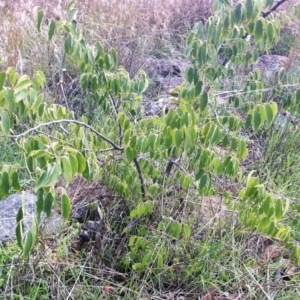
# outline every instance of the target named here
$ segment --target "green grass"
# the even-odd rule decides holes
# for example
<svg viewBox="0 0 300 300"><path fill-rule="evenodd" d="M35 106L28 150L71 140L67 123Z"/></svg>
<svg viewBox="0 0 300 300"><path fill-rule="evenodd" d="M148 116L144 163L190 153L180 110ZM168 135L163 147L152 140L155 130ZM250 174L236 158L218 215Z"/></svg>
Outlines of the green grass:
<svg viewBox="0 0 300 300"><path fill-rule="evenodd" d="M115 260L108 261L95 265L93 258L92 249L72 250L79 227L74 223L58 240L54 241L49 237L43 240L31 255L28 262L22 262L19 255L20 251L15 243L0 248L0 267L2 278L0 287L4 298L23 299L47 299L51 296L57 299L69 297L73 299L125 299L160 299L169 294L185 295L186 299L195 299L199 296L210 292L216 296L226 295L230 297L239 296L243 299L266 299L267 294L270 298L276 294L276 299L287 299L292 296L297 297L300 280L299 274L288 277L282 258L288 261L279 242L273 241L253 233L248 232L236 225L236 214L229 215L227 218L217 219L203 235L196 235L196 230L188 241L168 237L155 230L148 230L145 238L153 243L153 250L151 254L151 261L146 269L134 270L132 265L122 272L116 255ZM267 250L268 242L278 246L281 252L276 258L266 259L272 254ZM164 264L158 268L156 257L163 248L167 259ZM131 253L127 250L127 256Z"/></svg>

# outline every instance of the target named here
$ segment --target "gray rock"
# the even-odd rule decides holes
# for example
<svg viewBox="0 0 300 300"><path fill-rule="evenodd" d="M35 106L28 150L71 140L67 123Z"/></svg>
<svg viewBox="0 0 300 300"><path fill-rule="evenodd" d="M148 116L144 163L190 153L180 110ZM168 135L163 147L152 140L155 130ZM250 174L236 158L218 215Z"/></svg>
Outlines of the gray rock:
<svg viewBox="0 0 300 300"><path fill-rule="evenodd" d="M281 68L287 69L290 62L288 57L277 55L263 55L261 56L260 56L257 62L254 66L254 68L258 68L260 70L262 77L268 81L268 82L272 82L275 78L277 73L280 69Z"/></svg>
<svg viewBox="0 0 300 300"><path fill-rule="evenodd" d="M9 241L13 241L15 239L16 217L19 209L23 204L24 222L25 230L31 229L32 221L35 215L35 204L38 196L27 192L23 192L22 194L14 194L5 199L0 201L0 242L5 243ZM51 234L59 232L58 229L62 226L64 222L61 216L54 211L48 220L44 215L42 218L40 230L45 234Z"/></svg>
<svg viewBox="0 0 300 300"><path fill-rule="evenodd" d="M147 104L147 106L145 106L146 115L149 116L151 116L158 115L164 108L166 113L170 108L176 108L176 106L174 103L177 99L176 97L168 96L170 97L166 96L161 98L156 101L153 101Z"/></svg>
<svg viewBox="0 0 300 300"><path fill-rule="evenodd" d="M178 58L161 59L153 58L148 58L143 67L143 68L147 74L150 79L151 84L150 85L150 90L156 89L159 95L165 95L169 93L169 91L181 84L184 80L184 71L187 66L191 64L189 60Z"/></svg>

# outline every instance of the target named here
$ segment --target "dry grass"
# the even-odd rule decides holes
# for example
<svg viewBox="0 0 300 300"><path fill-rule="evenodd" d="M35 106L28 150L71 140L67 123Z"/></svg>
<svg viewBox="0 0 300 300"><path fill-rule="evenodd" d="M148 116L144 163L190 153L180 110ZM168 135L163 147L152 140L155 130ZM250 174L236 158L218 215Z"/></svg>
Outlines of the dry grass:
<svg viewBox="0 0 300 300"><path fill-rule="evenodd" d="M182 0L169 0L165 1L157 0L87 0L75 2L75 6L79 11L78 16L81 26L86 31L86 40L91 43L99 41L107 47L114 47L118 50L121 64L125 66L133 75L142 64L145 57L162 53L170 56L175 51L182 48L185 42L186 33L194 23L208 17L211 12L212 1ZM66 17L66 7L69 1L63 0L55 0L50 2L35 0L28 1L20 0L12 2L3 0L0 3L0 18L2 22L0 55L3 59L0 68L4 69L10 66L16 67L20 73L31 73L38 68L43 70L49 75L53 70L53 66L59 66L63 51L62 43L48 44L44 35L38 34L32 14L35 5L45 11L44 25L46 26L50 19L58 20ZM52 71L48 68L52 64Z"/></svg>

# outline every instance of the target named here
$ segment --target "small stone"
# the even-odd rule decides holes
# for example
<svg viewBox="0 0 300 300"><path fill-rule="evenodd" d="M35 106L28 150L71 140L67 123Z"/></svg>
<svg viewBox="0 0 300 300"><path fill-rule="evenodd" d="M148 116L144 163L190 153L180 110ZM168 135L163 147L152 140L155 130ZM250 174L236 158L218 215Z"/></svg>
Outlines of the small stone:
<svg viewBox="0 0 300 300"><path fill-rule="evenodd" d="M37 196L28 192L24 192L20 194L15 194L11 195L5 199L0 201L0 243L4 243L12 241L16 238L15 234L16 222L16 218L19 208L23 205L24 209L23 213L24 217L23 218L24 222L25 232L29 229L31 229L32 221L35 217L35 212ZM41 225L43 233L50 234L57 233L59 228L65 223L62 218L58 213L52 212L50 219L48 219L44 215L42 218Z"/></svg>

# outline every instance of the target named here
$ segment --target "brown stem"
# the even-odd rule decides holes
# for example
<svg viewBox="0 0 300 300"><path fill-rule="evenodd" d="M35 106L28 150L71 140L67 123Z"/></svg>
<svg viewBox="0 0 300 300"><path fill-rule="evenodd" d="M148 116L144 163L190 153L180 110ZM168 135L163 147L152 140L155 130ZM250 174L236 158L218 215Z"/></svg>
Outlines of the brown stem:
<svg viewBox="0 0 300 300"><path fill-rule="evenodd" d="M282 4L288 0L281 0L277 2L270 10L266 12L262 12L261 15L264 19L265 18L274 11Z"/></svg>

